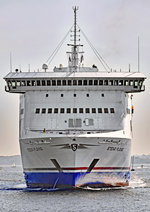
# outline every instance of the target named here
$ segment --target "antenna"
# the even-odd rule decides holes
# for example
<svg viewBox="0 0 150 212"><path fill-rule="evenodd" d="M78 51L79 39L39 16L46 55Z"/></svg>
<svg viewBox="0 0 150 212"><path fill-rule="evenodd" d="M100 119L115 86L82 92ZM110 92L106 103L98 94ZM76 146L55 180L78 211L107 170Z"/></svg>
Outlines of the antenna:
<svg viewBox="0 0 150 212"><path fill-rule="evenodd" d="M10 72L12 72L12 55L10 51Z"/></svg>
<svg viewBox="0 0 150 212"><path fill-rule="evenodd" d="M138 38L138 72L140 72L140 44L139 35Z"/></svg>

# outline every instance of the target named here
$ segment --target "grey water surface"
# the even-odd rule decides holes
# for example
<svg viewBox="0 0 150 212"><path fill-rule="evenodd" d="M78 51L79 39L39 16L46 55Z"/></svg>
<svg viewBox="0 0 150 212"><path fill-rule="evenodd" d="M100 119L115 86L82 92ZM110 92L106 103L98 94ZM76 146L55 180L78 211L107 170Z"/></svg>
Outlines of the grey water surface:
<svg viewBox="0 0 150 212"><path fill-rule="evenodd" d="M42 192L38 191L28 191L24 190L26 187L23 175L22 167L19 158L19 161L17 157L17 163L15 158L5 157L0 157L0 212L28 212L32 211L41 212L49 212L53 211L70 212L78 211L85 212L83 211L106 212L146 212L150 212L150 165L149 160L140 157L136 160L134 165L135 171L131 172L131 177L130 186L125 188L106 189L94 190L86 190L64 191L58 191L52 192L48 191ZM15 166L13 161L17 164Z"/></svg>

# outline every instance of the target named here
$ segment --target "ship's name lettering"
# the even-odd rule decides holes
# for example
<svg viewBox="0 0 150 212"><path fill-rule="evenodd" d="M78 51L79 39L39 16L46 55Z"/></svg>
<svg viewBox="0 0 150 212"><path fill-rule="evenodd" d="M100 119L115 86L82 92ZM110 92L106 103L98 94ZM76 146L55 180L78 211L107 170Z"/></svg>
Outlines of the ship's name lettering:
<svg viewBox="0 0 150 212"><path fill-rule="evenodd" d="M123 151L124 149L125 148L117 147L113 147L109 146L107 149L107 151Z"/></svg>
<svg viewBox="0 0 150 212"><path fill-rule="evenodd" d="M27 151L30 152L39 151L43 151L43 148L41 147L35 147L31 148L27 148Z"/></svg>

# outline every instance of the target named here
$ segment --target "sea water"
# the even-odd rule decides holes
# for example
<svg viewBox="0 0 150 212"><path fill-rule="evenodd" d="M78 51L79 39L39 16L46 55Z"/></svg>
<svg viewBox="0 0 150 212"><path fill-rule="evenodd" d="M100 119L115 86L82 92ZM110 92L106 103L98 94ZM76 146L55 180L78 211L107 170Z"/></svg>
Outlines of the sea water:
<svg viewBox="0 0 150 212"><path fill-rule="evenodd" d="M150 210L150 163L144 164L135 164L135 171L131 172L131 179L129 187L108 189L96 189L98 190L91 189L85 190L63 191L56 191L52 192L51 190L47 191L31 190L27 190L24 179L22 167L21 165L0 165L0 212L31 212L48 212L54 211L69 212L79 211L84 212L84 211L105 212L149 212Z"/></svg>

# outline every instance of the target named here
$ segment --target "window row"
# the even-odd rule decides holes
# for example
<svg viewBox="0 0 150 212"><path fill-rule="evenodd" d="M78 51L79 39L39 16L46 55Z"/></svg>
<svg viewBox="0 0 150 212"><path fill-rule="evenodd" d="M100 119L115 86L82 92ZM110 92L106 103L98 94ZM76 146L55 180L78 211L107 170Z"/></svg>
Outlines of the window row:
<svg viewBox="0 0 150 212"><path fill-rule="evenodd" d="M35 113L38 114L42 113L43 114L49 113L50 114L54 113L55 114L62 113L60 114L66 113L68 114L72 113L76 114L77 113L83 114L84 113L115 113L115 112L114 108L47 108L49 109L43 108L36 108Z"/></svg>
<svg viewBox="0 0 150 212"><path fill-rule="evenodd" d="M12 81L10 80L9 79L8 84L9 88L11 86L14 88L20 86L104 86L134 86L136 89L138 86L142 86L143 82L143 80L100 80L94 79L96 80L20 80L22 81L15 80L17 81L13 80Z"/></svg>

